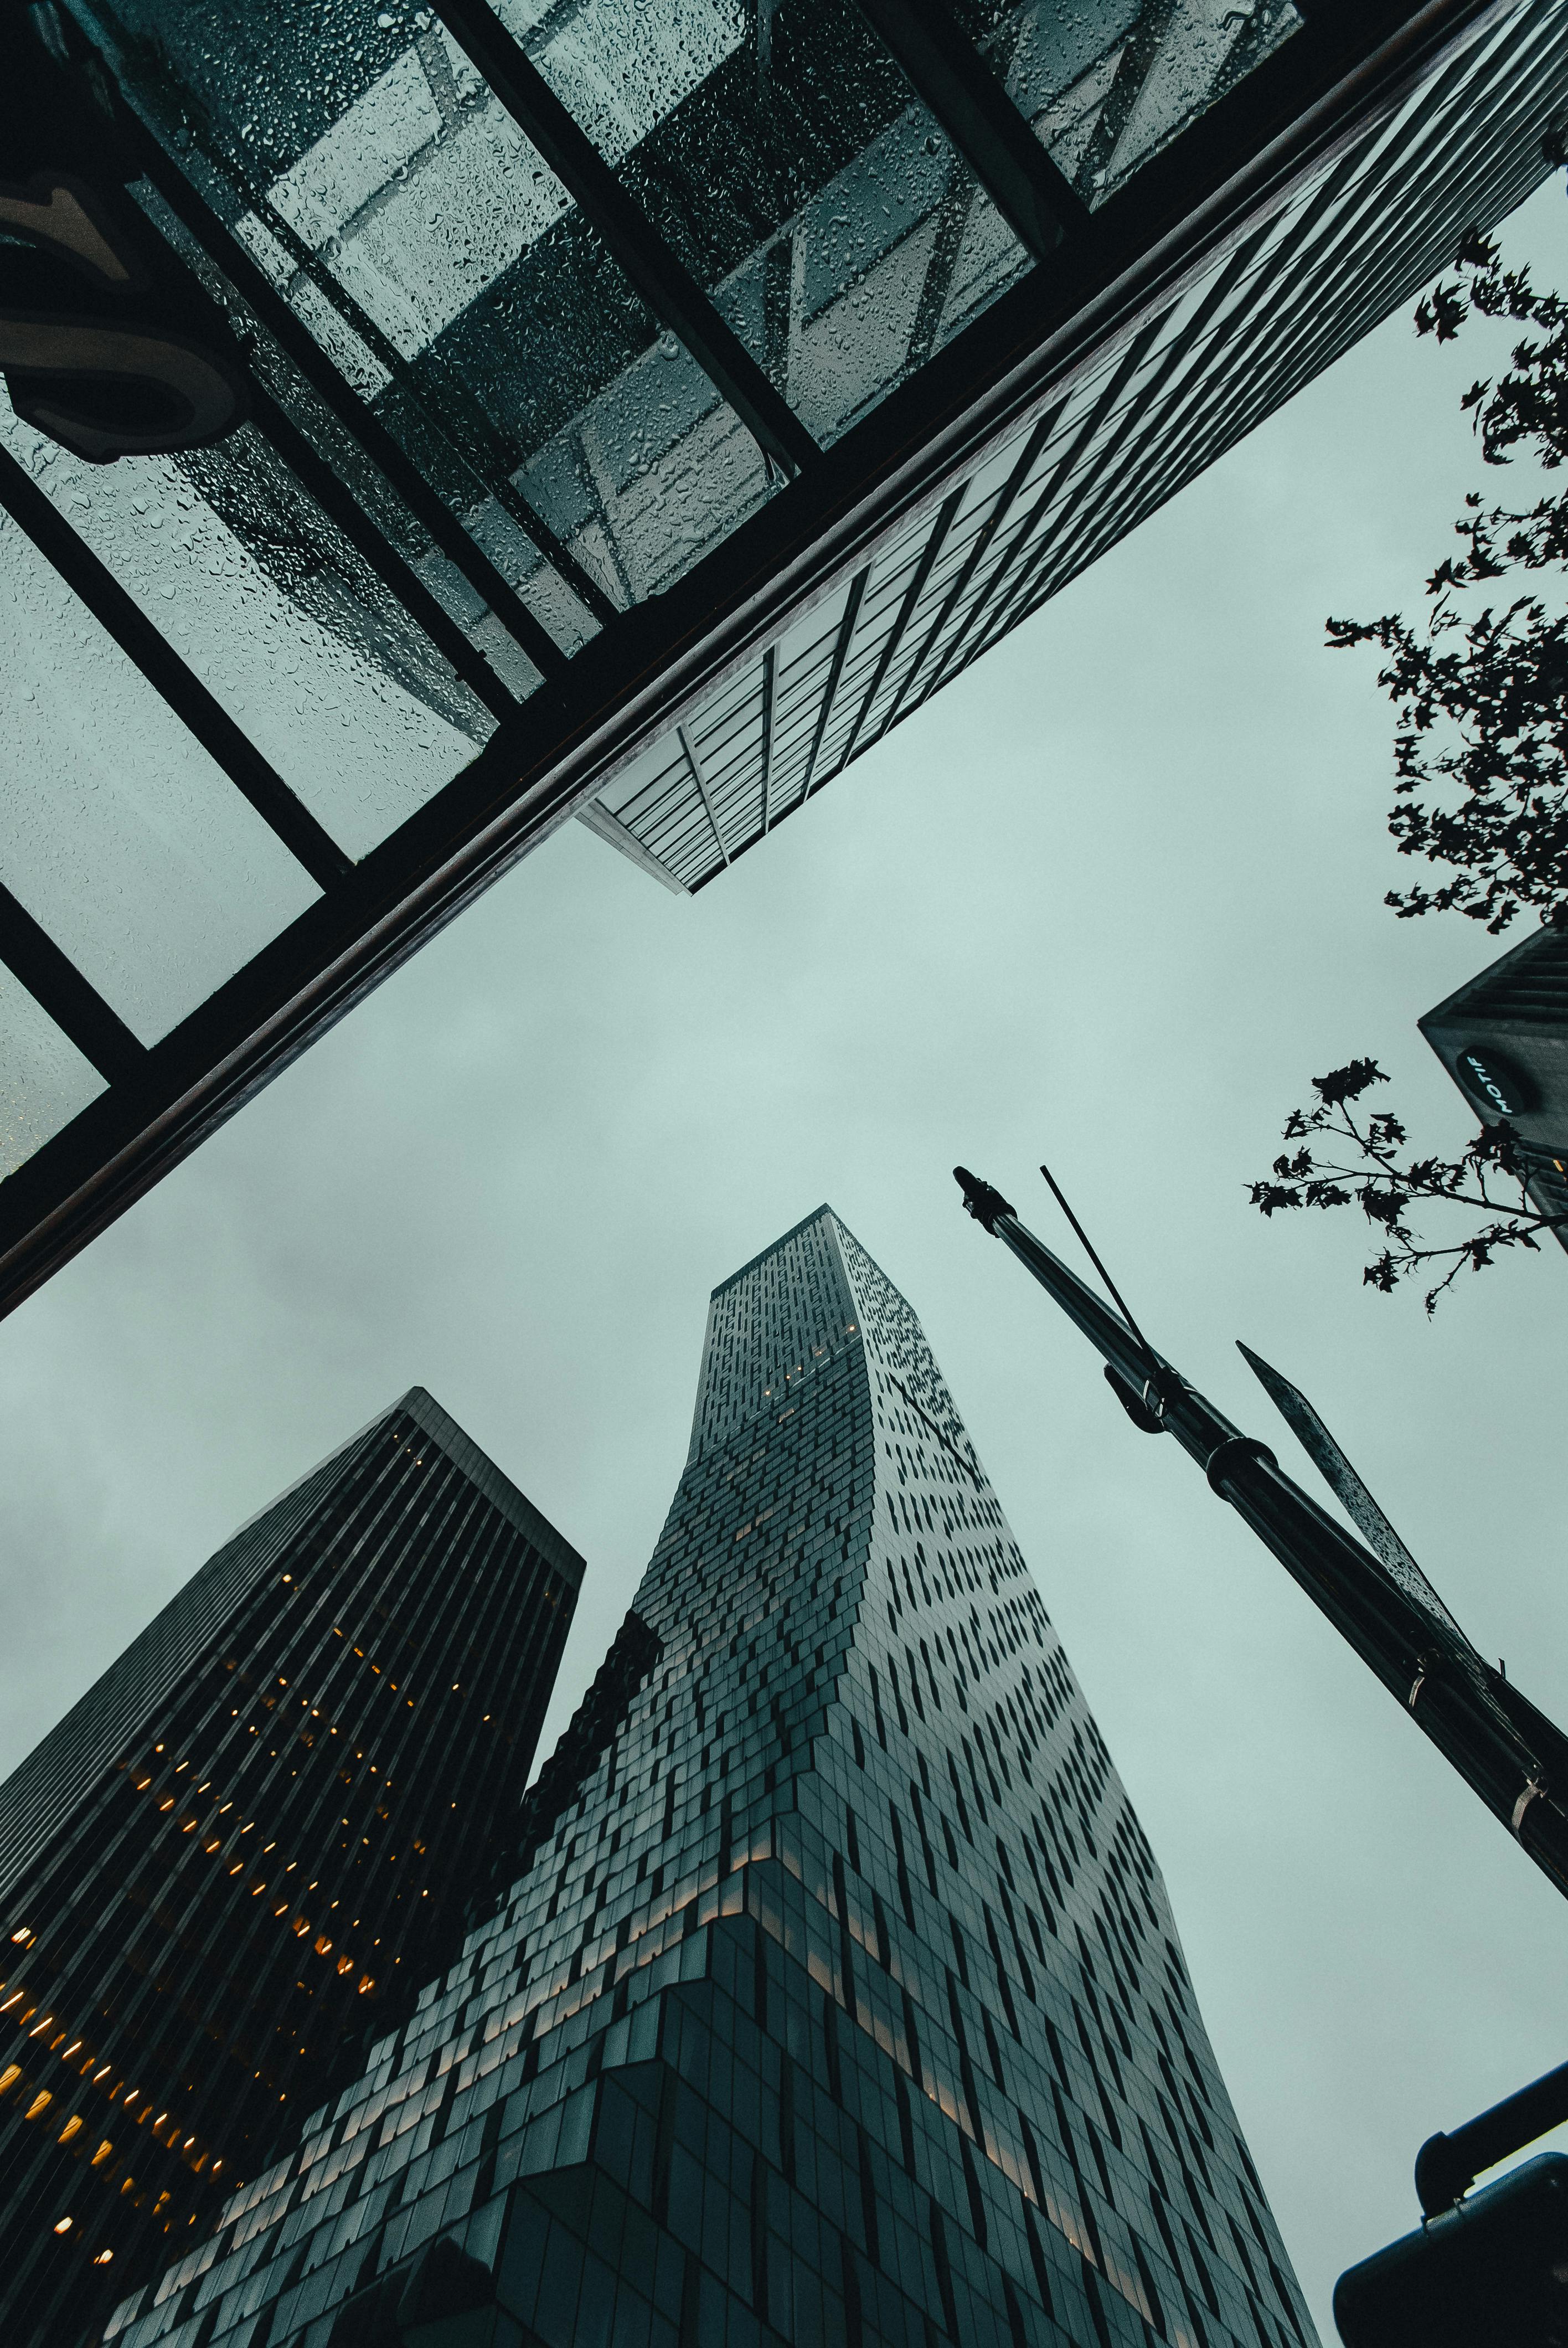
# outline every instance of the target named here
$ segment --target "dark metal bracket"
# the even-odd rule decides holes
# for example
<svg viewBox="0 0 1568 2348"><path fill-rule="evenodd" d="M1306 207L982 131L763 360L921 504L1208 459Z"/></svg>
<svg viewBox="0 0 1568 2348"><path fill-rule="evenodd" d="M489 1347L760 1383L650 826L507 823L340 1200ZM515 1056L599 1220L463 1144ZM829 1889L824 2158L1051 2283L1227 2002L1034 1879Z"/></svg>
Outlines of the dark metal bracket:
<svg viewBox="0 0 1568 2348"><path fill-rule="evenodd" d="M1449 2209L1469 2191L1477 2177L1568 2120L1568 2064L1549 2073L1450 2134L1437 2133L1421 2146L1415 2163L1415 2187L1424 2218L1430 2219Z"/></svg>

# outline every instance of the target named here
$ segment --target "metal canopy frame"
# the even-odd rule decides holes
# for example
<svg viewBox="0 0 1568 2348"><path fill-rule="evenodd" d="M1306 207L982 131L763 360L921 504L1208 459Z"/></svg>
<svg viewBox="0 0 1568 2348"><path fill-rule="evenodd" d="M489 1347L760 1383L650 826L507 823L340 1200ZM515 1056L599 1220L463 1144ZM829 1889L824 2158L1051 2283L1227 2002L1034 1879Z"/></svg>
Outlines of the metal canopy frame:
<svg viewBox="0 0 1568 2348"><path fill-rule="evenodd" d="M0 467L0 499L323 889L323 896L159 1042L145 1047L19 904L0 895L0 957L106 1081L108 1089L0 1184L0 1313L11 1309L597 789L643 743L847 572L862 592L872 551L910 510L940 491L1040 402L1055 378L1243 229L1255 208L1409 88L1450 44L1509 0L1296 0L1303 26L1090 213L938 0L862 0L862 5L974 174L1031 250L1050 254L827 450L820 448L483 0L438 0L445 24L550 165L657 317L678 335L788 483L657 599L619 613L519 498L506 505L602 627L567 659L233 239L144 130L146 175L358 446L532 660L545 681L521 705L301 432L263 393L256 419L375 573L400 597L499 722L485 749L384 842L353 865L11 459ZM919 597L916 587L837 766L850 756ZM771 657L764 702L764 829L775 821ZM813 791L834 694L825 695L800 798ZM900 684L891 725L937 637L931 631ZM1029 550L1012 604L1025 609L1041 549Z"/></svg>

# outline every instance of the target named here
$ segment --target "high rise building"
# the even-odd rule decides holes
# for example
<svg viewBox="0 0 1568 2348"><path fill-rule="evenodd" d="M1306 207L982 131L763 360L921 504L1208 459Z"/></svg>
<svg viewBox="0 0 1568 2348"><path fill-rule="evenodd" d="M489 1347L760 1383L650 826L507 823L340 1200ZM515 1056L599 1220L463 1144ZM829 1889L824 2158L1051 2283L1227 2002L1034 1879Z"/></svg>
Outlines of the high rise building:
<svg viewBox="0 0 1568 2348"><path fill-rule="evenodd" d="M225 1543L0 1788L0 2334L8 2348L68 2348L139 2276L159 2273L180 2240L199 2239L232 2188L263 2169L331 2082L354 2076L369 2040L410 2008L420 1981L461 1946L465 1912L498 1830L510 1837L581 1578L582 1560L427 1395L416 1387Z"/></svg>
<svg viewBox="0 0 1568 2348"><path fill-rule="evenodd" d="M1312 2328L1206 2037L1158 1868L912 1310L825 1207L713 1292L690 1455L655 1555L589 1695L528 1799L514 1881L407 2024L375 2045L363 2078L312 2120L299 2151L236 2196L213 2235L116 2312L115 2348L390 2348L398 2341L450 2348L1308 2348Z"/></svg>
<svg viewBox="0 0 1568 2348"><path fill-rule="evenodd" d="M703 887L1450 260L1464 230L1494 225L1544 174L1568 105L1568 0L41 0L6 18L0 299L9 408L0 403L0 592L13 780L0 819L0 1310L29 1291L471 896L573 812L671 888Z"/></svg>
<svg viewBox="0 0 1568 2348"><path fill-rule="evenodd" d="M1568 1217L1568 931L1544 925L1467 982L1419 1020L1420 1031L1484 1125L1508 1121L1515 1132L1531 1196L1541 1213ZM1567 1220L1556 1227L1557 1241L1568 1249Z"/></svg>

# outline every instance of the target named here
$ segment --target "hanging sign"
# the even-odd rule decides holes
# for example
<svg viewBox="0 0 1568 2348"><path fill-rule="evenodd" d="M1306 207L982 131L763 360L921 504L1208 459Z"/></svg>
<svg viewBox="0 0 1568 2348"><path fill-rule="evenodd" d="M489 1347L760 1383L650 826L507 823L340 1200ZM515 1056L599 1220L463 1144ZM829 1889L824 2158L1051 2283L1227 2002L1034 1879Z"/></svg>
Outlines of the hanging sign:
<svg viewBox="0 0 1568 2348"><path fill-rule="evenodd" d="M1483 1114L1499 1118L1512 1118L1529 1110L1535 1101L1535 1092L1527 1076L1489 1045L1466 1045L1457 1052L1454 1070L1466 1093Z"/></svg>

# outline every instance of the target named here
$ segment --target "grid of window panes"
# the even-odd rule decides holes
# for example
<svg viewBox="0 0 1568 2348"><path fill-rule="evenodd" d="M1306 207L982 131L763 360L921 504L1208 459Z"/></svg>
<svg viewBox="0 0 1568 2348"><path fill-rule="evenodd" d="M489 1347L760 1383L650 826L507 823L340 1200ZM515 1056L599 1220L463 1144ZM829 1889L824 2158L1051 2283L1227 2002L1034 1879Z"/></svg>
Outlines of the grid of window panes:
<svg viewBox="0 0 1568 2348"><path fill-rule="evenodd" d="M875 556L772 645L757 653L681 726L640 754L600 794L599 807L683 889L702 887L1241 438L1450 261L1465 229L1501 221L1542 177L1541 139L1568 100L1568 64L1557 7L1534 4L1487 21L1439 77L1409 97L1396 117L1327 160L1191 279L1053 386L1035 415L968 479L904 522Z"/></svg>
<svg viewBox="0 0 1568 2348"><path fill-rule="evenodd" d="M409 2006L421 1978L456 1951L493 1838L513 1825L574 1604L582 1561L428 1396L417 1388L221 1549L0 1790L0 2333L17 2348L59 2348L211 2221L228 2192L274 2157L328 2081L354 2075L369 2038Z"/></svg>
<svg viewBox="0 0 1568 2348"><path fill-rule="evenodd" d="M618 1718L577 1723L574 1766L521 1878L355 2085L309 2123L301 2149L233 2199L213 2235L116 2312L116 2348L313 2348L380 2337L408 2291L453 2348L1145 2348L1152 2334L1184 2348L1309 2348L1312 2329L1206 2038L1157 1867L912 1311L825 1208L714 1293L690 1458L634 1607L652 1656ZM432 2302L437 2249L463 2288Z"/></svg>

